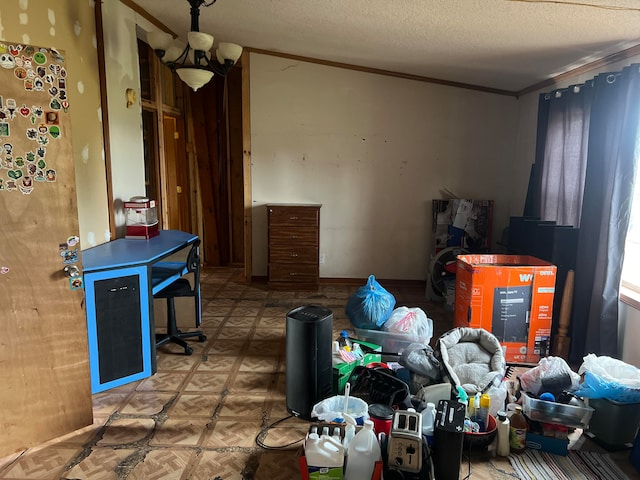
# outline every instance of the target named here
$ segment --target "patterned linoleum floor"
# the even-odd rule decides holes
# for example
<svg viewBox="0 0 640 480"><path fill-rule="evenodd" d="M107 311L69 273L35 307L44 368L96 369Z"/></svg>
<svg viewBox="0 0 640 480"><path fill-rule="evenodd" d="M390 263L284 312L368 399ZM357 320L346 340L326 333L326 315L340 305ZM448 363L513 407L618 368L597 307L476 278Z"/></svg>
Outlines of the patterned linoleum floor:
<svg viewBox="0 0 640 480"><path fill-rule="evenodd" d="M202 278L203 320L201 328L208 337L205 343L191 342L194 354L186 357L177 346L161 347L157 357L157 373L147 379L94 395L94 423L87 428L37 447L0 460L0 480L71 479L109 480L114 479L212 480L218 477L223 480L295 480L301 478L297 457L301 453L300 442L285 449L264 449L256 445L255 438L262 428L288 416L285 394L285 318L288 311L298 306L309 304L323 305L333 311L335 336L341 329L351 327L344 313L344 305L357 285L323 285L313 292L276 291L267 289L265 285L247 285L237 282L238 269L204 269ZM434 339L452 327L452 314L440 304L426 303L422 285L395 287L384 285L396 298L397 306L421 307L434 321ZM478 480L517 478L507 460L496 458L486 452L472 455L471 478ZM270 429L261 441L271 447L285 446L302 439L309 426L307 421L290 418ZM461 478L467 474L467 463L461 466Z"/></svg>

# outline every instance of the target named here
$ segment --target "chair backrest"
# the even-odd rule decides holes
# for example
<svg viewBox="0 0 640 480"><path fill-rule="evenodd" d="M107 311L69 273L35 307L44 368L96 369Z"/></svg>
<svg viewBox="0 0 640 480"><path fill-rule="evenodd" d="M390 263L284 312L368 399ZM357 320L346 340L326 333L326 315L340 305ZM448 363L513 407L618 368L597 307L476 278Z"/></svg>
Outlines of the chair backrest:
<svg viewBox="0 0 640 480"><path fill-rule="evenodd" d="M199 286L200 276L200 257L199 248L201 240L197 238L193 243L188 255L186 262L187 271L194 274L194 288L197 288Z"/></svg>

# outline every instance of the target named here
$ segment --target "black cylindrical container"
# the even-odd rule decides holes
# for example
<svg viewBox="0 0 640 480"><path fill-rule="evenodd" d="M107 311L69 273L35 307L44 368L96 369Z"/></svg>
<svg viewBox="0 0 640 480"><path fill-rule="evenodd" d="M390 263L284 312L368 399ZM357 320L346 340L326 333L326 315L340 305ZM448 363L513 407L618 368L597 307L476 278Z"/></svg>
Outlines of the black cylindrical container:
<svg viewBox="0 0 640 480"><path fill-rule="evenodd" d="M286 322L286 406L288 411L294 415L304 419L311 420L311 412L314 405L332 394L332 355L333 315L331 310L319 306L307 305L293 309L287 313Z"/></svg>

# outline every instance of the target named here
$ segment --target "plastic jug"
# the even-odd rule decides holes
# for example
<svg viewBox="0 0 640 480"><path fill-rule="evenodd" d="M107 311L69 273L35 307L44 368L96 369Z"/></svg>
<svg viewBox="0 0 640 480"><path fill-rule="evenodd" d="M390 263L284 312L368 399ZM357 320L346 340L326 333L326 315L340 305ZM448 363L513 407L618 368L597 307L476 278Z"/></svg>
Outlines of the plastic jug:
<svg viewBox="0 0 640 480"><path fill-rule="evenodd" d="M365 420L362 428L353 438L349 444L347 455L347 462L344 480L371 480L375 465L375 462L381 460L381 450L377 438L373 429L373 422L370 420Z"/></svg>
<svg viewBox="0 0 640 480"><path fill-rule="evenodd" d="M332 478L342 478L344 459L344 449L340 441L335 440L332 436L324 436L319 437L317 433L310 433L307 438L305 444L305 454L309 478L316 478L320 475Z"/></svg>
<svg viewBox="0 0 640 480"><path fill-rule="evenodd" d="M422 418L422 433L426 438L429 445L433 444L434 425L435 421L436 411L434 403L428 402L426 408L421 412Z"/></svg>

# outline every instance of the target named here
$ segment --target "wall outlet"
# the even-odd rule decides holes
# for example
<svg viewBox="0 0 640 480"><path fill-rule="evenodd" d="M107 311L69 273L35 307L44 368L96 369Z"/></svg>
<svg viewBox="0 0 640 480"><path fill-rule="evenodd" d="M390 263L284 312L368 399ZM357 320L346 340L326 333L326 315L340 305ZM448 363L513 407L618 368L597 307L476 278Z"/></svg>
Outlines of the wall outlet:
<svg viewBox="0 0 640 480"><path fill-rule="evenodd" d="M324 264L325 262L325 255L324 253L320 253L319 258L319 262L320 264Z"/></svg>

